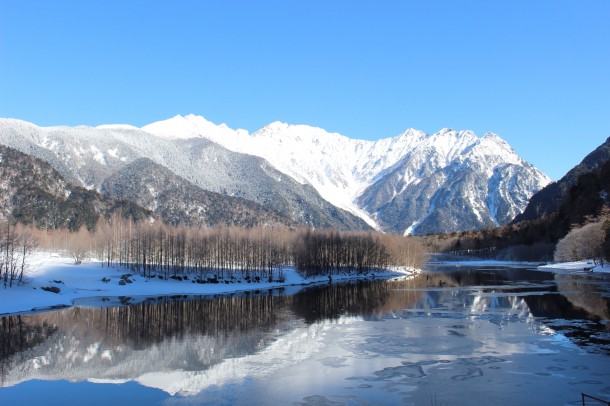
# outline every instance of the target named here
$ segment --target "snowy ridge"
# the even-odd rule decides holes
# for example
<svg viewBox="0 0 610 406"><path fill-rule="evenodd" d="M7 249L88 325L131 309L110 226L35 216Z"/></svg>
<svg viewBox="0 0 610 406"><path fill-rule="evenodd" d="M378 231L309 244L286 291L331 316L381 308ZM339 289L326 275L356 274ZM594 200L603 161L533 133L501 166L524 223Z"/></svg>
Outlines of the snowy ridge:
<svg viewBox="0 0 610 406"><path fill-rule="evenodd" d="M94 128L105 130L103 129L114 130L137 130L138 128L132 125L126 124L108 124L104 125L100 125Z"/></svg>
<svg viewBox="0 0 610 406"><path fill-rule="evenodd" d="M451 231L506 223L523 210L530 196L550 182L549 178L518 157L514 150L497 134L489 132L479 138L471 131L457 131L447 128L429 135L412 128L395 137L374 141L356 140L315 127L274 122L249 136L244 130L233 131L223 124L216 126L200 116L189 115L185 117L178 116L142 128L157 137L174 138L204 137L228 149L261 157L299 182L312 185L322 197L334 205L349 211L381 229L408 234L415 233L426 218L436 216L435 208L446 209L447 199L432 198L438 192L442 192L450 187L456 187L456 177L463 176L461 183L468 182L468 187L461 186L469 213L446 229L440 225L428 226L426 232ZM425 201L429 205L415 214L404 216L409 218L406 226L395 227L397 214L391 213L391 220L383 220L385 207L423 183L434 186L426 192ZM372 205L367 202L368 189L390 181L395 186L384 191L376 204ZM464 176L469 172L477 173L477 176ZM430 205L432 201L438 201L438 206Z"/></svg>
<svg viewBox="0 0 610 406"><path fill-rule="evenodd" d="M0 119L0 141L50 162L69 178L70 174L87 187L99 188L105 178L136 159L146 157L202 188L220 193L240 196L264 205L277 200L265 198L265 188L271 187L270 178L278 194L292 181L292 189L311 186L325 201L356 216L375 228L398 233L418 234L467 230L506 223L523 211L530 197L551 181L548 177L520 158L500 136L490 132L479 137L471 131L461 131L445 128L431 135L411 128L397 136L376 141L356 140L315 127L274 122L251 134L244 130L233 130L225 124L217 125L197 115L177 116L138 128L127 125L106 125L95 127L39 127L16 120ZM287 209L302 222L323 223L309 220L308 208L295 206ZM320 204L315 197L308 197L309 207ZM241 155L230 155L224 149ZM347 228L350 221L342 220ZM256 163L253 158L265 160Z"/></svg>
<svg viewBox="0 0 610 406"><path fill-rule="evenodd" d="M247 130L233 130L224 124L216 125L200 116L191 115L183 116L177 115L167 120L156 122L142 127L142 130L159 137L172 140L179 139L185 139L201 137L207 138L224 146L221 141L234 136L236 137L242 134L247 135Z"/></svg>
<svg viewBox="0 0 610 406"><path fill-rule="evenodd" d="M507 223L525 208L530 196L550 182L548 177L517 156L513 149L496 134L488 133L479 139L473 132L444 129L428 136L411 150L380 179L375 182L359 196L358 203L369 211L376 213L376 218L383 229L408 234L420 234L457 231L479 228Z"/></svg>
<svg viewBox="0 0 610 406"><path fill-rule="evenodd" d="M359 193L367 187L376 175L396 163L415 142L425 134L414 130L409 130L398 137L380 140L376 142L350 139L340 134L327 132L323 129L304 125L290 125L276 121L249 136L246 130L232 130L224 124L217 126L199 116L189 115L185 117L177 116L170 119L145 126L141 129L163 139L185 139L202 137L219 144L232 151L258 156L266 160L279 170L301 183L307 183L313 186L327 201L364 219L371 225L376 225L368 214L354 204L354 200Z"/></svg>
<svg viewBox="0 0 610 406"><path fill-rule="evenodd" d="M277 213L290 222L317 228L334 228L342 230L361 230L370 229L362 219L342 210L338 210L320 196L311 186L298 183L259 157L230 151L203 137L191 137L191 132L181 133L179 137L156 136L139 129L131 129L123 125L94 127L40 127L17 120L0 119L0 142L50 163L70 182L103 192L102 186L107 179L141 158L147 158L203 190L249 200ZM177 117L174 122L186 122L183 118ZM131 180L135 183L139 180L134 176ZM225 130L220 126L219 135Z"/></svg>

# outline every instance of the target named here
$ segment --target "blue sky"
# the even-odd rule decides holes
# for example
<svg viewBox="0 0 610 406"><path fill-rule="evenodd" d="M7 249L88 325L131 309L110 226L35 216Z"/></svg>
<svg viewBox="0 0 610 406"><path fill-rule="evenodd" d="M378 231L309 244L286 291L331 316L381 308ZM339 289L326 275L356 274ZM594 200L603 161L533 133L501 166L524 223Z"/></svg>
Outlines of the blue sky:
<svg viewBox="0 0 610 406"><path fill-rule="evenodd" d="M410 126L430 133L446 127L498 133L523 157L556 180L610 135L610 1L518 1L316 1L128 1L0 0L0 117L20 118L40 125L126 123L140 126L179 114L199 114L214 122L254 131L273 121L314 125L355 138L374 139L398 135Z"/></svg>

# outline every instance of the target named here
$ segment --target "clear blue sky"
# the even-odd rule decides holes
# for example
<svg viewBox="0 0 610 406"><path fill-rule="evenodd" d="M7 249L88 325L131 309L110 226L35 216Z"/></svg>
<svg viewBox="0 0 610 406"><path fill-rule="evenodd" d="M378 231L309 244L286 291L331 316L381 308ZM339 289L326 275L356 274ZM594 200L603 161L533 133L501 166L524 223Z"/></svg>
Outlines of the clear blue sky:
<svg viewBox="0 0 610 406"><path fill-rule="evenodd" d="M360 1L356 0L260 1L130 1L0 0L0 117L20 118L39 125L125 123L140 126L179 114L199 114L214 122L254 131L273 121L314 125L355 138L372 139L395 136L410 126L430 133L445 127L499 133L520 155L556 180L610 135L610 0L564 1L489 1Z"/></svg>

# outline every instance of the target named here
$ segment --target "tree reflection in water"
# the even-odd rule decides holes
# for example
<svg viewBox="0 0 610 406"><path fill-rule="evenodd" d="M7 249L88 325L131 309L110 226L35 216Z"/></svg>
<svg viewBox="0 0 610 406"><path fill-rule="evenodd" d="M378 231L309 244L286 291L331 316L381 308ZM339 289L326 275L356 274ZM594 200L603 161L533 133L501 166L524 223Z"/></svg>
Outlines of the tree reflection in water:
<svg viewBox="0 0 610 406"><path fill-rule="evenodd" d="M608 282L566 275L556 280L549 274L518 269L452 269L424 273L410 280L362 282L312 287L289 296L270 291L201 297L155 297L134 305L94 308L79 307L39 314L0 317L0 368L2 383L7 386L31 379L129 379L148 371L202 371L226 359L255 353L265 348L279 336L300 326L347 316L361 317L367 320L381 320L388 317L408 319L419 312L437 311L483 315L500 308L524 310L528 317L541 317L544 323L559 328L557 320L575 320L566 335L585 348L594 340L597 347L610 353L607 327L609 300L599 288ZM586 343L581 337L590 337Z"/></svg>

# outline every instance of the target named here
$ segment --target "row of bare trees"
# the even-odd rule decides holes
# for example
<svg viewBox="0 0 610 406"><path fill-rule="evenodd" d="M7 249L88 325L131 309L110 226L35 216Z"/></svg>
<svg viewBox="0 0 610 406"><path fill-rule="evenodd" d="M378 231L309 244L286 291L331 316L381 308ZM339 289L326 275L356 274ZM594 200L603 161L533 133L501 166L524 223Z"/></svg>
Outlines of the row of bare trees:
<svg viewBox="0 0 610 406"><path fill-rule="evenodd" d="M341 233L334 231L319 232L308 230L300 233L294 245L293 255L295 264L299 271L307 276L323 274L331 274L338 271L343 271L363 273L376 268L386 268L390 263L390 254L388 248L381 243L380 239L369 233Z"/></svg>
<svg viewBox="0 0 610 406"><path fill-rule="evenodd" d="M12 287L14 283L18 283L22 281L27 269L28 264L27 259L36 246L36 241L29 229L16 225L10 222L6 221L0 224L0 279L5 288Z"/></svg>
<svg viewBox="0 0 610 406"><path fill-rule="evenodd" d="M95 231L90 232L85 229L72 233L62 230L43 240L48 248L58 249L58 240L79 264L85 257L95 257L103 261L106 266L128 266L133 272L146 277L159 276L165 278L189 275L205 280L231 278L237 273L247 279L258 280L283 280L285 266L294 266L305 276L343 272L365 272L390 266L416 267L424 260L424 251L416 238L370 232L340 232L329 230L313 230L307 229L218 227L214 228L189 228L181 226L176 227L158 223L134 223L115 214L107 221L100 221Z"/></svg>
<svg viewBox="0 0 610 406"><path fill-rule="evenodd" d="M118 265L131 267L133 271L147 277L154 275L169 277L189 274L201 277L231 278L236 271L240 271L247 279L264 276L270 279L281 276L282 266L286 264L286 247L275 231L261 228L250 229L234 227L204 228L173 227L162 224L132 224L121 219L115 219L121 224L110 223L96 232L93 236L98 258L102 258L108 266Z"/></svg>

